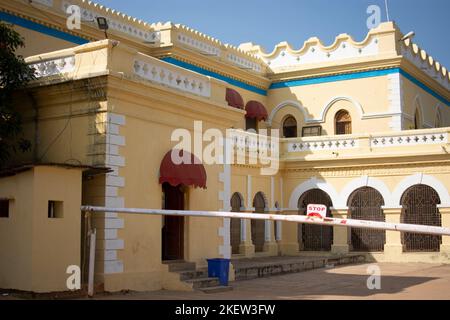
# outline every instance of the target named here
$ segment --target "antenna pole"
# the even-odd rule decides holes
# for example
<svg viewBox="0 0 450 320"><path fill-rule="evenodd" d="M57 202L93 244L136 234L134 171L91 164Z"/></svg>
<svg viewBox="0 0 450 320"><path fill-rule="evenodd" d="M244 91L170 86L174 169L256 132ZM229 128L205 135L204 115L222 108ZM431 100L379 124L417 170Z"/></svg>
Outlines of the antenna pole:
<svg viewBox="0 0 450 320"><path fill-rule="evenodd" d="M388 4L388 0L385 0L385 6L387 19L388 23L390 21L389 12Z"/></svg>

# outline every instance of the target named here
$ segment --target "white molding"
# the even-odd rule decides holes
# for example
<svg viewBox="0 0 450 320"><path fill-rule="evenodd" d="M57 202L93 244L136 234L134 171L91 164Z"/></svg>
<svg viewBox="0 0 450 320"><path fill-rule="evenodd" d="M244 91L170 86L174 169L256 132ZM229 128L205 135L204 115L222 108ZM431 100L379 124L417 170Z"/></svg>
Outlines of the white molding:
<svg viewBox="0 0 450 320"><path fill-rule="evenodd" d="M268 118L267 122L268 126L271 126L274 119L277 113L282 109L286 107L291 106L295 108L300 111L303 115L304 120L306 123L309 119L305 108L300 102L292 100L286 100L277 105L275 108L273 108Z"/></svg>
<svg viewBox="0 0 450 320"><path fill-rule="evenodd" d="M341 192L340 196L342 201L347 204L350 196L354 191L362 187L370 187L378 191L382 196L386 207L387 206L393 206L394 204L392 200L391 192L387 186L384 182L376 178L366 176L362 176L353 180L346 184L346 185Z"/></svg>
<svg viewBox="0 0 450 320"><path fill-rule="evenodd" d="M321 112L320 119L314 120L317 122L325 122L326 118L326 116L330 108L336 103L340 101L346 101L351 103L355 108L359 114L360 118L362 119L364 115L364 111L362 105L357 101L351 97L349 96L339 96L333 98L327 102Z"/></svg>
<svg viewBox="0 0 450 320"><path fill-rule="evenodd" d="M432 187L439 195L442 206L450 206L450 197L447 189L443 183L436 178L430 175L426 175L422 173L416 173L418 174L411 175L405 178L400 182L397 185L392 195L392 200L394 205L400 205L401 198L404 192L409 188L415 185L419 184L423 184Z"/></svg>
<svg viewBox="0 0 450 320"><path fill-rule="evenodd" d="M314 189L320 189L327 193L332 201L333 206L338 207L345 207L346 205L341 199L338 193L334 187L330 184L322 180L319 180L315 177L314 177L300 184L295 188L291 194L289 201L289 208L298 208L298 201L303 194L308 191ZM288 210L291 211L291 209Z"/></svg>

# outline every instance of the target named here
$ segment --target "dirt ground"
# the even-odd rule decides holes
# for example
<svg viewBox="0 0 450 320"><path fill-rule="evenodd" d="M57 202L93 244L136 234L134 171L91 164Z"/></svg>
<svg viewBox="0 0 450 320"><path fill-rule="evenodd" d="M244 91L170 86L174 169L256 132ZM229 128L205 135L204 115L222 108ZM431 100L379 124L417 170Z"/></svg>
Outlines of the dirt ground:
<svg viewBox="0 0 450 320"><path fill-rule="evenodd" d="M450 300L450 265L409 263L405 264L380 263L376 264L363 264L313 270L304 272L229 283L234 289L227 292L208 294L196 291L192 292L181 292L164 290L151 292L132 292L96 295L93 299L106 300L211 300L270 300L331 299L335 300L348 299L352 300L359 299L381 300L392 299L399 299L406 300L411 299ZM380 284L382 288L370 290L367 286L368 279L371 275L369 267L376 265L381 273ZM0 296L0 300L19 299L14 294ZM371 279L370 283L375 285L376 281Z"/></svg>
<svg viewBox="0 0 450 320"><path fill-rule="evenodd" d="M371 274L367 268L375 264L364 264L345 266L327 269L319 269L306 272L235 282L231 283L233 291L211 294L206 294L199 292L184 292L162 291L139 293L117 294L96 297L96 299L144 299L148 300L167 299L173 300L224 299L240 300L253 299L286 299L290 300L303 299L367 299L374 300L397 299L417 299L450 300L450 265L408 263L404 264L380 263L375 265L379 267L381 274L380 283L382 288L370 290L367 286L368 279ZM376 285L375 279L369 282Z"/></svg>

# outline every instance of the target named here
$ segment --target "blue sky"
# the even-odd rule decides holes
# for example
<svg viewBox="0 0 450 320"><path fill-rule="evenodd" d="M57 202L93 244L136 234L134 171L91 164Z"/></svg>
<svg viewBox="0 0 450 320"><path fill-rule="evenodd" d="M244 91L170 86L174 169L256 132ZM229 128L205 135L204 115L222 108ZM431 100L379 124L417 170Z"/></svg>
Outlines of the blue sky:
<svg viewBox="0 0 450 320"><path fill-rule="evenodd" d="M341 33L348 33L358 41L364 39L367 32L366 21L368 17L366 10L369 5L374 4L381 6L385 21L384 0L217 0L128 0L95 0L97 2L148 22L167 21L184 24L227 43L235 45L245 42L251 42L262 45L268 52L272 51L274 45L282 41L287 41L296 49L300 48L305 40L313 36L320 38L325 45L332 44L335 36ZM388 0L390 18L395 21L404 34L412 30L417 34L414 41L450 70L450 0Z"/></svg>

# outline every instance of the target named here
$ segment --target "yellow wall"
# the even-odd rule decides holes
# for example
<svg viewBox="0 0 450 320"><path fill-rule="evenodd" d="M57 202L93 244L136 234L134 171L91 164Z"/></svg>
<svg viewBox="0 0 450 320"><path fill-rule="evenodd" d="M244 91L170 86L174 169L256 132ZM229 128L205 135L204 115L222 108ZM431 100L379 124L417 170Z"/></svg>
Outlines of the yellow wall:
<svg viewBox="0 0 450 320"><path fill-rule="evenodd" d="M0 187L1 198L11 198L13 203L10 218L0 219L1 254L0 287L10 289L38 292L67 291L66 281L68 276L65 271L70 264L80 266L81 217L80 213L81 197L81 170L41 166L11 177L3 178ZM63 201L63 218L48 219L48 200L57 201Z"/></svg>

